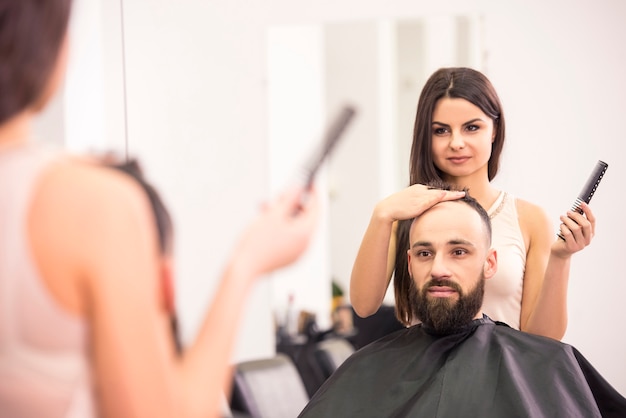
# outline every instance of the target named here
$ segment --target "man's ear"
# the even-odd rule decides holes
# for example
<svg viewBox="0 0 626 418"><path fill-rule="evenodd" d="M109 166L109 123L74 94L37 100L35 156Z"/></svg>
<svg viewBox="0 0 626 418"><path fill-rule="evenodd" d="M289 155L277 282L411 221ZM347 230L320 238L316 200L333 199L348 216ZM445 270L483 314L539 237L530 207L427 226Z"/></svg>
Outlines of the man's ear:
<svg viewBox="0 0 626 418"><path fill-rule="evenodd" d="M483 271L485 279L488 279L494 276L497 271L497 253L495 249L491 248L488 252L485 260L484 265Z"/></svg>

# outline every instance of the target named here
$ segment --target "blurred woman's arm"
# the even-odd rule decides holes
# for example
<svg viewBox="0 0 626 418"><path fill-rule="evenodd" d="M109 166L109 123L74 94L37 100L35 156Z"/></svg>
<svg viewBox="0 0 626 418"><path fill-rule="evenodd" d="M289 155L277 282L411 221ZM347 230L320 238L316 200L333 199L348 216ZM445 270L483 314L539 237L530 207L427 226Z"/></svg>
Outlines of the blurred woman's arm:
<svg viewBox="0 0 626 418"><path fill-rule="evenodd" d="M306 248L315 224L318 209L314 198L294 216L299 193L293 191L269 204L245 232L225 269L211 306L194 342L181 357L176 354L169 329L167 312L163 309L158 267L160 254L151 210L145 194L132 179L83 164L63 164L54 168L43 178L33 206L31 230L36 258L53 293L67 309L87 318L90 326L95 392L100 415L104 417L137 416L164 417L202 417L219 415L222 392L230 383L230 358L242 313L251 286L258 277L295 260Z"/></svg>

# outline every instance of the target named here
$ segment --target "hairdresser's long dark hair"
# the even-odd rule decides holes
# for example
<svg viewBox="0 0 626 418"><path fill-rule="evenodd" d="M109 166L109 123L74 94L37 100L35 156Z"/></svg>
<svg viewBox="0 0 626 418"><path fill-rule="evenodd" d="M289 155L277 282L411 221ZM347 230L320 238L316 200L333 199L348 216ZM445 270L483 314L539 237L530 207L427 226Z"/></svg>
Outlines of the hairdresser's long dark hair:
<svg viewBox="0 0 626 418"><path fill-rule="evenodd" d="M0 0L0 124L36 103L44 93L49 79L55 67L61 46L65 38L70 15L71 0Z"/></svg>
<svg viewBox="0 0 626 418"><path fill-rule="evenodd" d="M435 166L432 153L432 125L434 109L438 101L442 98L462 98L475 105L493 121L495 134L488 166L488 177L490 182L496 175L499 168L499 160L503 149L505 137L505 122L501 102L491 82L481 73L470 68L460 67L439 69L428 79L419 97L415 120L410 160L410 184L428 184L439 183L445 180L442 171ZM408 264L406 253L409 245L408 235L411 220L398 222L396 241L396 256L394 272L394 286L396 298L396 314L399 320L407 326L410 322L410 309L399 297L399 292L409 285Z"/></svg>

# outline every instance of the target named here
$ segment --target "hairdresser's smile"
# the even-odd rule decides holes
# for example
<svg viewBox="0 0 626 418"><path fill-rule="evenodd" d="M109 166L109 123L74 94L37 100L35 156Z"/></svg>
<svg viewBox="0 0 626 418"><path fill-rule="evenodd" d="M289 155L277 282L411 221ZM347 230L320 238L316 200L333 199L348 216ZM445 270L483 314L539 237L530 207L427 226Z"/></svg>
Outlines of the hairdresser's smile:
<svg viewBox="0 0 626 418"><path fill-rule="evenodd" d="M451 157L447 160L454 164L459 165L464 163L468 161L471 157L467 156L463 157Z"/></svg>

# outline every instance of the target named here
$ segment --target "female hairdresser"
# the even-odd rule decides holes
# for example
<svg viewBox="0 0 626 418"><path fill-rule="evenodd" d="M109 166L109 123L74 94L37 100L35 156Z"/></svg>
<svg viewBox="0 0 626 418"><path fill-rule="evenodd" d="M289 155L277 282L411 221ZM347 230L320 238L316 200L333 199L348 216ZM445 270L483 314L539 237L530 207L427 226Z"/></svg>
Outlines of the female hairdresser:
<svg viewBox="0 0 626 418"><path fill-rule="evenodd" d="M410 175L411 186L379 202L375 207L353 267L350 292L351 302L359 316L369 316L379 309L393 272L396 288L405 286L409 279L406 258L409 221L437 202L459 198L459 193L429 190L423 185L438 179L468 190L487 209L493 223L493 244L498 256L498 271L496 276L487 281L483 309L492 319L504 322L517 329L558 339L563 337L567 324L566 298L571 255L589 245L594 234L595 218L587 205L582 205L583 215L571 211L561 217L560 231L566 240L556 239L555 231L545 212L537 205L515 198L513 194L495 189L490 182L497 173L505 138L505 120L500 101L492 84L482 73L468 68L443 68L432 74L422 90L418 103L411 154ZM407 326L414 320L407 306L396 305L397 317Z"/></svg>
<svg viewBox="0 0 626 418"><path fill-rule="evenodd" d="M256 278L295 260L306 248L317 218L316 198L295 214L300 191L292 190L268 204L245 231L225 269L214 299L195 340L179 358L175 351L157 272L160 254L152 215L146 194L132 177L74 157L52 153L31 141L29 132L32 119L44 107L64 76L67 47L66 31L71 7L70 0L0 1L0 310L0 415L16 417L203 417L219 415L222 392L230 382L229 362L242 307Z"/></svg>

